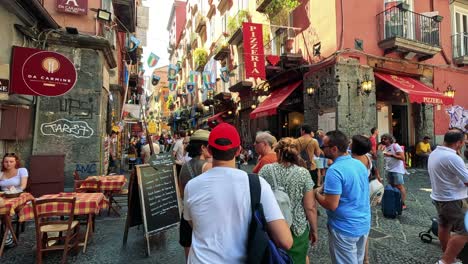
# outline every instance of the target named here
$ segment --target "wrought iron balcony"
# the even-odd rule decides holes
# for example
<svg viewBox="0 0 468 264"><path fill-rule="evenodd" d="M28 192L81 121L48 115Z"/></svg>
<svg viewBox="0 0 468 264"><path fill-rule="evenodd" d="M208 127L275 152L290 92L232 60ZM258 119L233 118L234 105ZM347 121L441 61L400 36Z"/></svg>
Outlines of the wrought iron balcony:
<svg viewBox="0 0 468 264"><path fill-rule="evenodd" d="M243 22L249 22L251 18L251 17L250 13L246 10L240 10L235 16L231 17L229 17L228 22L227 28L230 35L228 42L233 45L238 45L243 41L243 37L242 30Z"/></svg>
<svg viewBox="0 0 468 264"><path fill-rule="evenodd" d="M228 56L230 52L229 45L227 41L225 36L221 35L218 39L214 44L212 52L213 55L214 53L214 59L219 61L224 59Z"/></svg>
<svg viewBox="0 0 468 264"><path fill-rule="evenodd" d="M468 32L461 32L463 33L459 33L452 36L452 41L453 57L455 64L460 65L468 65Z"/></svg>
<svg viewBox="0 0 468 264"><path fill-rule="evenodd" d="M195 32L200 33L205 27L206 29L206 21L204 16L203 16L199 13L198 12L195 18Z"/></svg>
<svg viewBox="0 0 468 264"><path fill-rule="evenodd" d="M231 78L231 80L233 84L230 88L229 86L229 91L234 92L244 93L248 93L251 89L253 85L254 84L250 81L245 79L245 63L242 63L237 66L233 71L233 75Z"/></svg>
<svg viewBox="0 0 468 264"><path fill-rule="evenodd" d="M405 4L399 4L382 12L377 15L377 19L379 39L379 47L384 49L386 54L395 51L403 53L408 60L417 55L419 60L429 59L440 51L440 24L443 17L439 16L430 17L407 10Z"/></svg>

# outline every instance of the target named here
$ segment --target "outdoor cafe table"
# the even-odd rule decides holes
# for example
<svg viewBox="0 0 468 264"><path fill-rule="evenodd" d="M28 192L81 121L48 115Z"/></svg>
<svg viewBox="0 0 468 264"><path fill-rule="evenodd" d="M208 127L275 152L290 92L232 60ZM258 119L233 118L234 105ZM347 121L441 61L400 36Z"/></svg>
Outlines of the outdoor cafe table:
<svg viewBox="0 0 468 264"><path fill-rule="evenodd" d="M109 201L109 207L108 216L112 210L118 215L120 215L116 208L111 204L118 204L114 199L114 194L117 194L121 192L127 180L124 175L109 175L107 176L91 176L87 177L85 181L81 185L80 187L86 187L90 188L94 187L92 183L86 183L86 181L91 180L98 180L100 183L100 190L105 194Z"/></svg>
<svg viewBox="0 0 468 264"><path fill-rule="evenodd" d="M35 198L29 193L24 192L19 197L13 198L4 198L5 203L5 207L0 207L0 217L4 220L2 220L5 224L5 232L4 232L0 247L0 256L2 256L8 232L8 230L11 234L15 243L17 243L17 238L11 223L11 217L15 215L25 204Z"/></svg>
<svg viewBox="0 0 468 264"><path fill-rule="evenodd" d="M124 175L110 175L106 176L91 176L87 177L85 181L81 185L81 187L93 187L87 185L86 180L96 180L100 181L100 187L101 191L106 193L109 192L116 192L121 191L126 182L126 179Z"/></svg>
<svg viewBox="0 0 468 264"><path fill-rule="evenodd" d="M87 244L89 237L92 233L93 221L93 216L99 213L102 208L108 208L108 202L103 193L60 193L58 194L54 194L44 195L37 199L71 198L76 197L75 207L74 211L74 215L88 215L87 226L84 243L79 244L84 247L82 252L85 253ZM19 217L19 221L24 221L34 219L34 215L33 210L32 203L30 203L25 206L18 213ZM62 210L66 211L68 208L62 208L53 205L48 204L43 206L38 207L38 210L52 211L56 212Z"/></svg>

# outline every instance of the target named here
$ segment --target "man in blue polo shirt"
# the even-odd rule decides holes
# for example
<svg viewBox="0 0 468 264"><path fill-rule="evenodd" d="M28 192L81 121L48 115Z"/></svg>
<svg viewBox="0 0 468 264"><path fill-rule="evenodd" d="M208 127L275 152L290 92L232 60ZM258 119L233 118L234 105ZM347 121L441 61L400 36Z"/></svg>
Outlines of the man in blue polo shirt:
<svg viewBox="0 0 468 264"><path fill-rule="evenodd" d="M348 140L345 134L337 130L328 132L324 138L322 148L326 157L333 160L333 163L327 171L324 186L315 190L315 196L319 204L327 210L328 219L329 241L329 247L332 263L342 263L359 264L363 262L366 242L370 228L371 216L369 198L369 188L367 170L365 166L359 161L347 154Z"/></svg>

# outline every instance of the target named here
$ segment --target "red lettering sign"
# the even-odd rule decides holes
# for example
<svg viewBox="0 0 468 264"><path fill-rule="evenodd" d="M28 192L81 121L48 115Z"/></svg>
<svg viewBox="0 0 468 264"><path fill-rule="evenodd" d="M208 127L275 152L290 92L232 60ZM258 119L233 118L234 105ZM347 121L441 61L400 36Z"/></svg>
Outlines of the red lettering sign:
<svg viewBox="0 0 468 264"><path fill-rule="evenodd" d="M244 56L246 78L252 77L257 78L265 79L265 59L263 43L263 35L262 24L252 23L248 23L244 22L243 25Z"/></svg>
<svg viewBox="0 0 468 264"><path fill-rule="evenodd" d="M57 0L56 5L57 11L59 12L75 14L80 15L85 15L87 14L88 6L88 0Z"/></svg>
<svg viewBox="0 0 468 264"><path fill-rule="evenodd" d="M11 93L16 94L21 94L41 96L59 96L64 94L71 90L75 84L77 79L77 75L76 70L72 62L66 57L59 53L55 52L29 48L19 47L13 46L13 57L11 71Z"/></svg>

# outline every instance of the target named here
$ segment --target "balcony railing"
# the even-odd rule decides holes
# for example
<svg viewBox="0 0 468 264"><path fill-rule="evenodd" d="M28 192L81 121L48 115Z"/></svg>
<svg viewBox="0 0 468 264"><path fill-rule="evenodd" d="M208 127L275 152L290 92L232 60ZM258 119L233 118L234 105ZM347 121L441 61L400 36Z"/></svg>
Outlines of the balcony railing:
<svg viewBox="0 0 468 264"><path fill-rule="evenodd" d="M418 42L432 46L440 47L440 40L439 36L440 28L441 16L436 16L430 17L407 10L400 5L388 9L382 12L377 15L379 36L381 41L397 37Z"/></svg>
<svg viewBox="0 0 468 264"><path fill-rule="evenodd" d="M221 35L216 41L214 44L212 52L213 55L214 53L214 59L217 60L222 60L226 58L229 54L230 50L229 49L229 45L227 41L225 36Z"/></svg>
<svg viewBox="0 0 468 264"><path fill-rule="evenodd" d="M240 63L235 70L233 78L233 83L237 83L245 80L245 63Z"/></svg>
<svg viewBox="0 0 468 264"><path fill-rule="evenodd" d="M453 58L458 58L468 56L468 32L461 32L463 33L459 33L452 36L453 54Z"/></svg>

